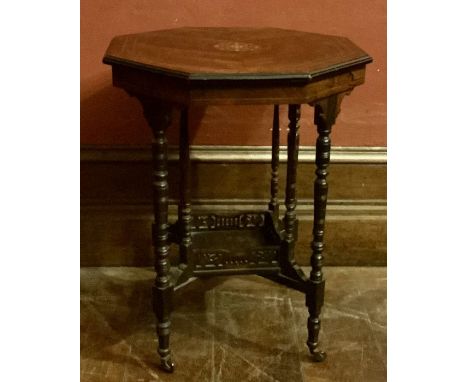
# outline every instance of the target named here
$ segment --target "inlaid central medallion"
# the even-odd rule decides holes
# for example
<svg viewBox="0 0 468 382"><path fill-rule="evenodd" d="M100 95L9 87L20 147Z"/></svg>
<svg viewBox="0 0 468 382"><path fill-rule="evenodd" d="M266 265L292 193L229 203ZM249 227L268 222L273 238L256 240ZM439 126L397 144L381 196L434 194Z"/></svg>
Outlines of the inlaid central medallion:
<svg viewBox="0 0 468 382"><path fill-rule="evenodd" d="M253 51L257 50L261 47L260 46L255 44L235 41L226 41L215 44L214 47L219 50L224 51L240 52Z"/></svg>

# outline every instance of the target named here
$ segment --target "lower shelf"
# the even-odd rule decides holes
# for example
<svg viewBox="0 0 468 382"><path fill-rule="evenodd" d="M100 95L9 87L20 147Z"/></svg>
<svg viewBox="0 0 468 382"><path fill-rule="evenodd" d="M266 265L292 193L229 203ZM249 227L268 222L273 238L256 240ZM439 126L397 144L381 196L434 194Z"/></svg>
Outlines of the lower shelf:
<svg viewBox="0 0 468 382"><path fill-rule="evenodd" d="M278 261L280 253L281 243L280 235L277 231L270 211L251 211L234 214L224 213L193 214L193 220L190 234L192 241L189 257L190 269L193 276L219 274L275 272L279 269ZM181 243L180 226L177 222L171 229L173 242Z"/></svg>
<svg viewBox="0 0 468 382"><path fill-rule="evenodd" d="M252 229L250 230L223 230L200 232L192 232L192 239L193 245L192 254L194 262L194 274L210 273L214 270L234 270L238 269L243 271L251 269L258 270L263 268L278 269L278 258L281 245L272 243L265 234L263 229Z"/></svg>
<svg viewBox="0 0 468 382"><path fill-rule="evenodd" d="M307 286L307 278L302 271L295 263L288 260L290 246L295 244L285 242L282 238L281 223L275 224L272 213L268 211L262 212L249 212L238 214L216 214L194 215L192 228L190 233L191 239L191 245L187 253L187 263L180 263L176 269L171 269L173 284L176 290L199 277L209 276L243 274L257 274L301 291L305 290ZM172 232L175 243L180 243L181 235L178 235L178 225L174 224Z"/></svg>

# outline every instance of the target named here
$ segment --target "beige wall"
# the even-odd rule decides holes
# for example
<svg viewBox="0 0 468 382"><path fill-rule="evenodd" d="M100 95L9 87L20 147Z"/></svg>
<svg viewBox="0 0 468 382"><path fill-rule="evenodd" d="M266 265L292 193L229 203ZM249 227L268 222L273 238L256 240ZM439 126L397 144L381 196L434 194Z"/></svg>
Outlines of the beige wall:
<svg viewBox="0 0 468 382"><path fill-rule="evenodd" d="M345 98L333 136L333 144L340 146L386 146L386 0L326 0L318 2L307 0L286 1L272 0L243 1L239 0L181 0L117 0L113 1L95 0L81 0L81 143L86 144L144 144L150 142L150 135L137 102L120 89L111 88L111 68L101 63L102 57L111 38L116 35L185 26L268 26L347 36L374 57L374 62L368 68L366 84L354 90L351 96ZM273 108L253 106L236 107L217 107L191 111L191 126L194 144L253 145L268 145L270 141L270 130ZM312 145L315 140L315 133L312 129L312 109L304 105L302 115L302 127L301 144ZM175 142L176 129L170 129L170 141ZM283 122L286 109L283 105Z"/></svg>

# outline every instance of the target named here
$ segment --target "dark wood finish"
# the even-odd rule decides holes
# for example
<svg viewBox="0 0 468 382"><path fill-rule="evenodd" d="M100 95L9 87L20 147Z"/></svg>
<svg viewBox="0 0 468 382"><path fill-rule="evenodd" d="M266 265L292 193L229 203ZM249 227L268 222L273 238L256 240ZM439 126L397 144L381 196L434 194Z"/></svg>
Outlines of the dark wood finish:
<svg viewBox="0 0 468 382"><path fill-rule="evenodd" d="M147 267L154 264L154 255L151 249L151 238L152 208L147 205L131 205L110 204L90 205L82 204L80 215L81 244L80 249L80 263L82 267L111 266L127 266ZM351 201L338 202L329 199L327 204L326 243L324 266L386 266L386 208L384 202L376 205L369 204L380 201L369 201L364 204ZM313 228L310 204L298 199L297 213L298 223L298 238L295 244L295 262L301 266L309 266L311 234ZM232 211L243 212L247 209L245 200L205 200L192 203L194 210L210 211ZM177 265L179 259L178 247L171 244L171 264ZM174 222L177 218L176 207L170 205L169 220ZM265 206L267 200L258 200L249 208L260 209ZM332 164L331 174L335 174L335 169Z"/></svg>
<svg viewBox="0 0 468 382"><path fill-rule="evenodd" d="M291 104L288 109L289 126L288 137L288 157L287 166L286 189L285 201L286 211L284 218L284 231L285 229L284 239L288 245L288 259L292 259L294 256L294 242L296 237L297 225L296 213L295 210L297 202L296 197L296 183L297 165L299 149L299 136L300 105Z"/></svg>
<svg viewBox="0 0 468 382"><path fill-rule="evenodd" d="M347 91L364 82L365 65L373 60L367 54L346 38L273 28L254 29L246 28L181 28L114 37L102 61L113 66L113 84L129 91L180 104L190 105L233 104L309 103L336 93Z"/></svg>
<svg viewBox="0 0 468 382"><path fill-rule="evenodd" d="M268 278L298 290L304 291L307 279L305 275L295 261L295 244L297 240L298 224L296 213L297 200L296 193L297 173L300 132L299 134L300 125L301 105L291 103L288 107L288 117L289 121L287 143L287 166L285 196L285 203L286 211L283 219L282 232L282 242L279 260L281 269L280 273L273 275L267 275Z"/></svg>
<svg viewBox="0 0 468 382"><path fill-rule="evenodd" d="M168 212L168 195L167 141L165 131L171 124L172 108L167 104L157 103L148 98L140 97L140 101L143 106L144 114L153 133L152 153L153 157L153 203L154 207L153 242L155 254L155 263L156 277L153 289L153 306L157 318L158 350L161 360L161 365L164 370L172 372L174 366L172 362L169 345L170 325L170 312L172 308L172 302L173 286L170 279Z"/></svg>
<svg viewBox="0 0 468 382"><path fill-rule="evenodd" d="M190 254L192 246L191 229L192 220L190 196L190 166L189 138L188 115L188 111L185 107L181 112L180 123L180 134L179 157L180 173L179 202L178 215L181 235L180 252L180 262L183 264L187 264L191 259Z"/></svg>
<svg viewBox="0 0 468 382"><path fill-rule="evenodd" d="M328 185L326 180L330 151L330 133L342 96L364 81L365 65L371 61L370 57L346 38L270 28L259 29L237 28L182 28L171 30L116 37L107 50L104 62L113 65L113 83L140 99L148 122L153 131L153 184L155 221L153 231L157 275L153 292L159 342L158 349L163 369L172 373L173 367L169 345L171 300L174 288L180 288L195 277L251 273L258 274L304 292L309 313L307 342L314 361L323 361L325 354L317 349L321 310L324 297L324 279L322 274L323 238ZM268 211L252 211L241 213L209 213L192 215L190 201L190 169L188 107L221 103L274 103L272 143L271 197ZM310 279L295 262L294 253L298 230L296 189L298 161L300 108L303 103L314 104L316 109L315 120L318 131L316 158L317 169L314 190L314 221ZM175 224L168 225L168 175L166 129L170 124L171 110L181 106L179 218ZM288 103L289 130L285 201L286 212L282 222L278 221L279 103ZM169 257L169 242L180 244L180 265L170 271Z"/></svg>
<svg viewBox="0 0 468 382"><path fill-rule="evenodd" d="M349 91L355 87L364 83L365 77L365 64L354 65L348 69L341 69L335 72L320 75L309 80L293 81L282 81L270 79L228 81L224 80L214 80L206 82L199 81L195 82L173 77L167 77L160 73L144 71L128 66L114 64L112 73L114 86L125 89L130 92L140 94L181 105L199 106L231 104L287 104L291 103L300 104L311 103L337 93Z"/></svg>
<svg viewBox="0 0 468 382"><path fill-rule="evenodd" d="M236 214L217 214L195 215L194 220L194 252L195 264L194 276L206 276L217 274L254 273L276 272L280 270L278 263L278 256L280 249L280 239L275 229L270 211L261 213L253 211Z"/></svg>
<svg viewBox="0 0 468 382"><path fill-rule="evenodd" d="M278 197L279 187L278 183L279 179L279 149L280 139L279 116L279 105L275 105L274 108L273 124L272 129L272 147L271 170L270 193L270 199L269 208L273 213L275 223L276 225L279 214L279 208Z"/></svg>
<svg viewBox="0 0 468 382"><path fill-rule="evenodd" d="M320 75L356 65L370 62L370 56L346 38L284 29L271 28L179 28L174 29L118 36L111 41L104 58L104 62L109 64L130 66L142 71L149 71L171 77L189 79L193 81L262 79L289 80L307 80Z"/></svg>
<svg viewBox="0 0 468 382"><path fill-rule="evenodd" d="M314 184L314 209L313 240L311 244L312 254L311 259L310 288L307 289L306 296L306 303L309 309L308 328L308 337L307 344L313 356L313 361L323 361L327 355L323 352L318 350L318 340L321 323L320 316L324 298L325 281L322 273L323 257L325 218L327 201L328 187L327 178L331 144L330 135L332 126L335 122L339 109L338 95L334 95L323 101L316 104L314 122L317 126L318 136L316 144L316 178Z"/></svg>

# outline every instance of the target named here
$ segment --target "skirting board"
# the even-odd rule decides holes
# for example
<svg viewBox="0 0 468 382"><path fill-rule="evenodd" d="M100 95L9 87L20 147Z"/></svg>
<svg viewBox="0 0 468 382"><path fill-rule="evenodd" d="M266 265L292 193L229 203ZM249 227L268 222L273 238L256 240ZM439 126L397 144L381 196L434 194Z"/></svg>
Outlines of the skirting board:
<svg viewBox="0 0 468 382"><path fill-rule="evenodd" d="M93 147L87 146L82 148L81 178L81 266L147 266L153 263L150 234L152 217L151 198L151 168L149 147ZM386 151L382 148L336 148L332 150L329 181L330 186L325 239L325 265L359 265L378 266L386 264ZM269 161L269 147L213 147L192 147L192 192L194 209L222 211L235 211L265 209L268 202L270 168ZM302 150L297 182L299 228L296 259L300 265L309 265L313 210L312 193L314 171L313 148ZM177 151L173 148L170 152L170 220L175 220L177 214L175 205L178 189ZM280 169L280 190L284 189L285 169L283 147L282 162ZM173 257L177 255L177 247L172 246Z"/></svg>
<svg viewBox="0 0 468 382"><path fill-rule="evenodd" d="M236 163L242 162L251 163L269 163L271 159L271 147L265 146L197 146L195 145L190 147L190 156L192 161L207 162L213 162ZM81 145L81 161L86 162L149 162L151 159L151 151L149 146L143 145L136 146L118 145ZM332 147L330 158L332 163L386 164L387 160L387 151L386 147ZM299 153L299 161L303 163L311 162L315 161L315 147L301 147ZM178 159L178 150L176 146L170 146L168 151L169 161L175 161ZM287 146L280 146L280 162L286 162L287 156Z"/></svg>

